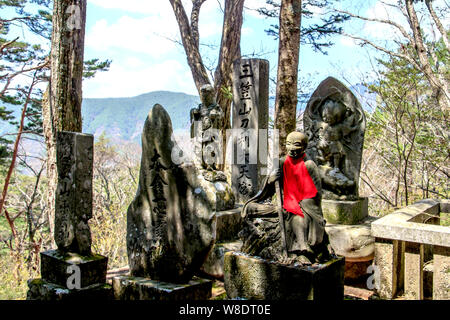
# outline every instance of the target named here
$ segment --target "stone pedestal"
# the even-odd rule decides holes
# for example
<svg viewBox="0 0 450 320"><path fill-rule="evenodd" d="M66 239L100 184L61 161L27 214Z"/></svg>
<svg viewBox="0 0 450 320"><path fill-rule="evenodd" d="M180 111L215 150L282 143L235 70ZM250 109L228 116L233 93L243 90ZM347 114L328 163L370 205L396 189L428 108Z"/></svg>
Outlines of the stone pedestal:
<svg viewBox="0 0 450 320"><path fill-rule="evenodd" d="M334 300L342 300L344 293L344 269L345 261L343 257L328 262L324 264L320 264L309 266L289 266L236 252L227 252L225 256L224 266L225 270L225 277L224 282L226 291L229 298L259 299L266 300L317 300L321 301Z"/></svg>
<svg viewBox="0 0 450 320"><path fill-rule="evenodd" d="M375 247L375 239L371 234L371 223L377 218L369 217L359 224L355 225L329 224L327 221L326 230L329 237L330 243L336 254L345 257L346 268L345 275L345 279L352 281L362 279L367 276L367 269L372 263L374 257Z"/></svg>
<svg viewBox="0 0 450 320"><path fill-rule="evenodd" d="M70 278L75 280L79 269L80 288L84 288L96 284L104 284L106 281L107 266L108 258L100 255L81 256L81 255L73 253L63 253L58 250L49 250L51 251L41 252L41 275L42 279L51 283L66 287Z"/></svg>
<svg viewBox="0 0 450 320"><path fill-rule="evenodd" d="M49 250L51 251L41 252L41 279L33 279L28 282L29 290L27 294L27 299L36 300L65 300L88 299L92 298L97 299L111 299L112 295L111 286L106 285L106 278L108 258L100 255L94 255L84 256L73 253L64 253L58 250Z"/></svg>
<svg viewBox="0 0 450 320"><path fill-rule="evenodd" d="M195 278L185 284L177 284L153 280L148 278L127 276L118 276L113 278L112 282L113 286L114 296L115 300L154 300L163 301L202 300L206 300L211 297L212 287L212 280L208 280L199 278Z"/></svg>
<svg viewBox="0 0 450 320"><path fill-rule="evenodd" d="M368 217L368 198L362 198L355 201L326 200L322 200L322 205L323 215L325 219L328 223L337 224L353 225L357 224L363 220Z"/></svg>

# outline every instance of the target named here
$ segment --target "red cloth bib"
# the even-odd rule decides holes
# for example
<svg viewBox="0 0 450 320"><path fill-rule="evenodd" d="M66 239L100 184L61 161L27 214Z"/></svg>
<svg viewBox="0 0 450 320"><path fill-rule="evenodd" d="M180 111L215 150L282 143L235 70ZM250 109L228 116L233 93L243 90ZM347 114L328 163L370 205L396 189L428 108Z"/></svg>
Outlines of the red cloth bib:
<svg viewBox="0 0 450 320"><path fill-rule="evenodd" d="M297 215L304 216L299 204L301 200L315 197L317 193L317 190L312 179L307 170L304 160L304 156L298 159L294 159L287 155L283 167L283 187L284 197L283 206L287 211Z"/></svg>

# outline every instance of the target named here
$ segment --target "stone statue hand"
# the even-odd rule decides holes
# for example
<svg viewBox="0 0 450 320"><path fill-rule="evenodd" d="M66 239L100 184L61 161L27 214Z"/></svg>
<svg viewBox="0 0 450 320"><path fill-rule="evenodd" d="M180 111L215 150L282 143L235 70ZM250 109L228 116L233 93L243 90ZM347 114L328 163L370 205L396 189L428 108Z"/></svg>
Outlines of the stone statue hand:
<svg viewBox="0 0 450 320"><path fill-rule="evenodd" d="M281 177L281 172L280 168L278 168L271 172L270 176L269 174L268 182L266 183L271 184L280 179Z"/></svg>

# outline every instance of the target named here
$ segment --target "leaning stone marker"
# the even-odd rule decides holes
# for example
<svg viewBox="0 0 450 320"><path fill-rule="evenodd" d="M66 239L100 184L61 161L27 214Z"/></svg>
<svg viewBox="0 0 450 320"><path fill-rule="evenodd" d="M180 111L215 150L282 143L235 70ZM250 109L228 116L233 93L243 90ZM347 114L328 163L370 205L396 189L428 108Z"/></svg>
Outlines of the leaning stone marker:
<svg viewBox="0 0 450 320"><path fill-rule="evenodd" d="M92 298L101 299L112 299L112 291L110 286L106 284L107 257L91 253L91 236L88 222L92 215L92 186L93 164L93 135L71 132L58 132L57 137L57 159L58 181L55 202L55 241L59 249L41 252L41 279L30 280L28 284L30 289L27 295L27 299L50 300L67 300Z"/></svg>
<svg viewBox="0 0 450 320"><path fill-rule="evenodd" d="M259 188L262 180L261 176L266 174L268 142L268 113L269 81L269 64L267 60L255 59L241 59L234 63L233 68L233 102L232 125L233 133L232 186L236 199L236 203L244 203L253 196L255 195Z"/></svg>
<svg viewBox="0 0 450 320"><path fill-rule="evenodd" d="M173 150L180 150L172 138L172 125L169 115L161 105L156 104L150 111L145 123L142 138L142 155L139 184L135 198L129 206L127 214L127 250L131 277L117 277L112 281L116 299L145 299L154 300L207 298L211 295L212 281L201 279L193 279L194 274L199 271L215 242L216 210L223 210L224 201L222 191L228 194L223 181L209 182L202 173L202 169L192 164L174 163L172 156Z"/></svg>

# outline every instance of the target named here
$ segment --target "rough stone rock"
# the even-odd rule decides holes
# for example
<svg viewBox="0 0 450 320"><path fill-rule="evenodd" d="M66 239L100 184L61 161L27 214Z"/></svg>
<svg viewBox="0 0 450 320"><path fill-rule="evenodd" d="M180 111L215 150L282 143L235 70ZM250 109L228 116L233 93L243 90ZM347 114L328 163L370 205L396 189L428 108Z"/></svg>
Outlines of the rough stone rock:
<svg viewBox="0 0 450 320"><path fill-rule="evenodd" d="M212 293L212 280L210 280L195 278L184 284L177 284L151 280L147 278L124 276L118 276L113 278L113 286L114 296L116 300L153 300L164 301L168 300L173 301L200 300L206 300L210 298Z"/></svg>
<svg viewBox="0 0 450 320"><path fill-rule="evenodd" d="M218 211L216 214L217 218L216 235L216 242L222 242L234 240L238 240L238 235L242 227L241 207L237 207L237 208L229 210L223 211Z"/></svg>
<svg viewBox="0 0 450 320"><path fill-rule="evenodd" d="M344 258L341 257L330 261L324 264L315 264L311 266L288 266L275 262L235 252L229 252L225 254L225 263L224 261L225 274L224 285L229 298L235 298L271 300L314 300L323 301L342 300L344 292Z"/></svg>
<svg viewBox="0 0 450 320"><path fill-rule="evenodd" d="M131 276L148 277L152 279L177 283L186 283L191 279L194 273L199 270L214 244L215 239L216 219L215 212L223 208L222 203L227 202L228 197L232 197L231 192L227 193L221 182L212 183L205 180L199 169L193 165L177 164L172 161L172 152L179 149L171 138L172 134L172 124L169 116L162 106L156 104L150 111L145 123L142 138L142 155L139 184L136 196L128 208L127 217L127 247ZM221 196L219 191L223 191L226 195Z"/></svg>
<svg viewBox="0 0 450 320"><path fill-rule="evenodd" d="M239 240L237 241L221 243L216 243L202 267L200 270L209 276L218 279L224 279L224 257L226 252L235 251L240 251L242 246L242 241Z"/></svg>
<svg viewBox="0 0 450 320"><path fill-rule="evenodd" d="M363 220L368 217L368 198L361 198L361 199L352 201L338 200L322 200L322 209L324 217L328 223L337 224L354 225L359 223Z"/></svg>
<svg viewBox="0 0 450 320"><path fill-rule="evenodd" d="M370 216L358 225L353 225L327 224L326 227L326 231L329 236L330 243L336 254L346 257L346 260L352 260L356 261L359 259L372 256L373 258L375 247L375 239L371 234L371 223L377 219Z"/></svg>

